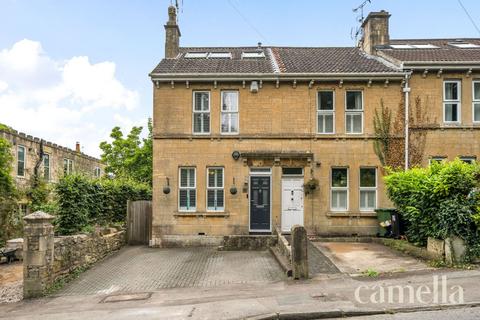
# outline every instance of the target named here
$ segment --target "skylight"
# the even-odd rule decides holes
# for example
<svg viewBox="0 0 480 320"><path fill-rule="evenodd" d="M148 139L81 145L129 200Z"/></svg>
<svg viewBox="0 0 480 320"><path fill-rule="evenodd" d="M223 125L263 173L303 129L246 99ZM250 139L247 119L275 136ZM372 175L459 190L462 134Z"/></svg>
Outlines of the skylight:
<svg viewBox="0 0 480 320"><path fill-rule="evenodd" d="M460 48L480 48L480 45L469 43L449 43L449 45L454 46Z"/></svg>
<svg viewBox="0 0 480 320"><path fill-rule="evenodd" d="M440 47L430 44L415 44L417 45L412 45L412 47L419 49L433 49L438 48Z"/></svg>
<svg viewBox="0 0 480 320"><path fill-rule="evenodd" d="M399 44L397 45L389 45L394 49L411 49L414 48L410 45L403 44Z"/></svg>
<svg viewBox="0 0 480 320"><path fill-rule="evenodd" d="M252 51L250 52L242 52L242 59L246 59L265 58L265 55L263 51Z"/></svg>
<svg viewBox="0 0 480 320"><path fill-rule="evenodd" d="M391 44L393 45L389 45L394 49L435 49L440 47L430 44Z"/></svg>
<svg viewBox="0 0 480 320"><path fill-rule="evenodd" d="M207 58L207 53L205 52L188 52L185 54L185 58L197 59L200 58Z"/></svg>
<svg viewBox="0 0 480 320"><path fill-rule="evenodd" d="M231 59L232 57L231 53L229 52L211 52L210 54L209 52L208 58L209 58L216 59L214 58L221 59Z"/></svg>

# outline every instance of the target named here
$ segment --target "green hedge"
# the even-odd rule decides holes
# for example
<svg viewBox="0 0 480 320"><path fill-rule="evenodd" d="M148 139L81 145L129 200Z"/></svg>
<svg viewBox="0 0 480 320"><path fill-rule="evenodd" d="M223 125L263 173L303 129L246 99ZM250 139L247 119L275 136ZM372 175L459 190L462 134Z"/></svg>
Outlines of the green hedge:
<svg viewBox="0 0 480 320"><path fill-rule="evenodd" d="M92 179L82 175L76 174L66 176L59 181L55 188L58 204L58 210L55 225L58 233L66 235L75 233L81 231L92 224L104 224L114 222L121 222L125 221L127 200L147 200L151 199L151 190L149 186L128 180L106 179Z"/></svg>
<svg viewBox="0 0 480 320"><path fill-rule="evenodd" d="M406 233L409 241L425 246L428 237L443 239L455 235L465 240L473 255L480 253L480 233L479 229L480 205L479 187L480 167L478 163L468 164L456 159L455 161L449 162L434 163L426 168L415 168L405 171L391 172L385 179L388 196L399 210L402 216L407 223Z"/></svg>

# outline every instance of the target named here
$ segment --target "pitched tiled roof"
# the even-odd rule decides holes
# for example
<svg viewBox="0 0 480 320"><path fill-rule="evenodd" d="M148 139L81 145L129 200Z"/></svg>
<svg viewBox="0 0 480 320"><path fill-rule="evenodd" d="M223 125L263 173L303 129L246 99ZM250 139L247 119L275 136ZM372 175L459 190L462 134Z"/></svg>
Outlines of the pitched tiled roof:
<svg viewBox="0 0 480 320"><path fill-rule="evenodd" d="M235 47L233 48L180 48L180 52L179 56L173 59L163 59L151 73L182 73L186 74L197 73L274 73L270 56L265 48L259 49L255 47ZM215 58L208 59L204 58L184 58L187 52L229 52L233 55L231 59ZM264 53L265 58L255 59L242 59L242 51L255 52L259 51Z"/></svg>
<svg viewBox="0 0 480 320"><path fill-rule="evenodd" d="M390 44L394 46L397 45L432 45L436 47L427 49L423 48L413 48L403 49L386 46L377 48L379 54L387 58L392 58L400 62L408 63L409 62L447 62L473 62L480 63L480 44L480 39L406 39L402 40L391 40ZM479 46L478 48L460 48L452 44L461 44L462 42Z"/></svg>
<svg viewBox="0 0 480 320"><path fill-rule="evenodd" d="M367 55L357 48L351 47L316 48L292 47L239 47L227 48L181 48L178 56L173 59L163 59L152 72L152 74L201 74L205 73L214 74L296 74L300 73L311 74L319 73L323 74L334 73L356 74L371 73L396 73L400 71L382 62L377 58ZM229 52L233 55L231 59L211 58L185 58L187 52ZM265 58L246 59L242 57L242 52L259 51L264 53Z"/></svg>
<svg viewBox="0 0 480 320"><path fill-rule="evenodd" d="M280 66L281 72L288 73L382 73L384 72L389 73L397 71L381 62L377 59L362 52L359 48L347 47L294 48L288 47L274 47L272 50Z"/></svg>

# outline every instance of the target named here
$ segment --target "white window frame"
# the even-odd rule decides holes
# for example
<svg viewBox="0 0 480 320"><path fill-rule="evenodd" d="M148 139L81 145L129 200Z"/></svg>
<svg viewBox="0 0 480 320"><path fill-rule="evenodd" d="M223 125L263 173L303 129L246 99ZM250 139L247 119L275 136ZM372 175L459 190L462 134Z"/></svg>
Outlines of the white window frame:
<svg viewBox="0 0 480 320"><path fill-rule="evenodd" d="M181 212L196 212L197 208L198 200L196 186L197 188L196 167L191 167L185 166L183 167L179 167L178 174L178 211ZM183 190L194 190L195 194L195 207L192 207L188 209L182 209L180 205L180 191ZM188 186L188 180L187 182L187 186L182 188L181 183L181 173L182 169L193 169L194 171L194 187Z"/></svg>
<svg viewBox="0 0 480 320"><path fill-rule="evenodd" d="M349 173L350 171L348 167L331 167L330 172L330 210L333 212L347 212L349 209L349 189L350 183ZM335 170L336 169L345 169L347 172L347 186L345 187L333 187L333 170ZM333 192L336 191L346 191L346 207L345 209L341 208L333 208Z"/></svg>
<svg viewBox="0 0 480 320"><path fill-rule="evenodd" d="M333 90L321 90L317 91L317 106L316 104L317 112L317 117L316 126L317 126L316 130L317 134L335 134L336 129L335 124L335 108L336 104L335 95L335 91ZM319 129L319 116L322 115L332 115L333 119L332 132L320 132ZM331 92L332 94L332 98L333 106L332 110L320 110L320 100L321 102L320 96L321 92ZM324 127L325 129L325 120L323 120Z"/></svg>
<svg viewBox="0 0 480 320"><path fill-rule="evenodd" d="M462 93L461 80L444 80L443 83L443 122L446 124L459 124L461 121L461 99ZM446 84L448 83L457 83L458 85L458 93L457 91L458 99L456 100L447 100L446 97ZM457 110L457 121L446 121L446 104L453 104L455 103L458 105Z"/></svg>
<svg viewBox="0 0 480 320"><path fill-rule="evenodd" d="M209 135L211 132L211 93L210 91L202 90L197 90L192 92L192 133L195 135ZM195 132L195 114L209 114L209 131L207 132ZM203 110L201 111L195 110L195 105L196 101L195 97L196 93L207 93L208 95L208 110Z"/></svg>
<svg viewBox="0 0 480 320"><path fill-rule="evenodd" d="M97 178L101 176L101 168L99 167L95 167L94 172L94 177L98 177Z"/></svg>
<svg viewBox="0 0 480 320"><path fill-rule="evenodd" d="M206 211L209 212L224 212L225 210L225 172L224 167L207 167L206 176L206 206ZM211 190L222 190L223 192L223 207L219 207L216 209L209 209L208 202L208 191ZM222 186L220 187L216 186L214 187L210 187L209 184L208 176L209 174L209 170L219 170L219 168L222 172ZM216 180L215 178L215 182L216 184Z"/></svg>
<svg viewBox="0 0 480 320"><path fill-rule="evenodd" d="M430 166L433 162L434 161L439 162L446 161L447 159L447 157L443 156L432 156L429 160L429 164Z"/></svg>
<svg viewBox="0 0 480 320"><path fill-rule="evenodd" d="M51 158L49 153L44 153L44 156L42 160L43 170L43 178L47 180L45 181L51 181ZM48 175L46 178L45 169L45 156L49 157L48 158L48 162L49 164L48 167Z"/></svg>
<svg viewBox="0 0 480 320"><path fill-rule="evenodd" d="M466 163L468 163L472 164L476 162L477 160L477 158L473 156L463 156L459 157L460 160Z"/></svg>
<svg viewBox="0 0 480 320"><path fill-rule="evenodd" d="M364 94L363 90L357 89L353 89L351 90L346 90L345 93L345 133L351 135L358 135L363 134L364 128ZM351 110L347 109L347 94L350 92L360 92L361 94L361 107L363 108L359 109ZM348 132L347 129L347 116L350 115L361 115L361 131L359 132Z"/></svg>
<svg viewBox="0 0 480 320"><path fill-rule="evenodd" d="M69 175L67 174L72 174L74 171L74 162L73 160L68 158L64 158L63 167L63 173ZM65 161L67 161L67 169L65 172Z"/></svg>
<svg viewBox="0 0 480 320"><path fill-rule="evenodd" d="M16 169L17 169L16 174L18 177L25 177L26 175L26 166L27 156L26 147L23 145L17 145L17 151L16 158L17 162ZM18 175L20 166L19 165L21 161L19 159L19 150L22 149L23 149L23 158L22 162L23 170L23 175Z"/></svg>
<svg viewBox="0 0 480 320"><path fill-rule="evenodd" d="M480 105L480 98L479 96L476 100L475 95L475 84L478 84L480 87L480 80L478 79L472 81L472 122L475 124L480 124L480 119L479 121L475 121L475 104L476 104Z"/></svg>
<svg viewBox="0 0 480 320"><path fill-rule="evenodd" d="M240 106L239 91L235 90L222 90L221 93L221 104L220 109L221 113L220 118L220 131L221 135L238 135L240 130L240 121L239 112ZM225 114L237 114L237 131L235 132L230 131L224 132L222 126L222 116ZM224 111L223 108L223 102L224 98L223 93L236 93L237 97L237 111ZM230 120L229 124L231 124L231 117ZM231 129L229 126L229 130Z"/></svg>
<svg viewBox="0 0 480 320"><path fill-rule="evenodd" d="M359 210L362 212L374 212L375 210L378 206L378 171L376 167L372 167L364 166L359 168L359 185L358 183L359 188ZM362 187L361 184L361 170L364 169L374 169L375 171L375 187ZM374 208L362 208L361 203L361 192L363 191L374 191L375 193L375 201Z"/></svg>

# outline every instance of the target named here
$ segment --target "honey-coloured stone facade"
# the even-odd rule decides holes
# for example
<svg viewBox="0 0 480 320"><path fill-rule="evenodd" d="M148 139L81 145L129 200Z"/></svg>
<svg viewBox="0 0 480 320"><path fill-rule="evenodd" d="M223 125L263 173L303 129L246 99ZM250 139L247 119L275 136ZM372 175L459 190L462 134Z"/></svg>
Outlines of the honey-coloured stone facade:
<svg viewBox="0 0 480 320"><path fill-rule="evenodd" d="M314 192L304 196L304 225L309 233L329 235L374 234L378 231L375 211L361 212L359 206L359 172L361 167L377 167L377 207L391 207L385 194L381 174L381 166L373 148L374 135L373 120L375 110L380 108L382 101L385 106L396 112L403 99L401 80L386 84L382 82L350 82L341 84L328 82L309 87L308 83L298 83L295 89L290 82L281 83L278 89L275 83L265 83L258 93L252 93L240 83L219 83L215 89L211 83L195 83L188 87L179 83L173 88L168 84L163 84L154 89L154 124L153 245L161 245L162 235L224 235L249 233L249 211L248 188L250 167L268 167L272 169L272 227L281 225L281 193L282 167L300 167L304 169L304 182L316 177L320 185ZM222 90L239 90L239 135L221 135L220 130L220 103ZM178 210L178 182L179 167L195 167L196 173L197 211L184 214ZM212 213L206 210L206 176L208 167L224 167L225 211ZM347 167L349 176L349 207L345 212L334 212L330 211L331 171L332 167ZM198 136L192 133L192 119L193 91L210 91L211 134ZM346 134L345 129L345 93L350 90L361 90L363 94L363 121L364 129L362 134ZM335 97L335 134L317 134L317 93L323 90L333 90ZM235 160L231 155L235 151L245 154L278 154L281 159L265 159L261 157ZM311 159L288 159L288 153L311 153ZM171 191L168 195L163 193L168 179ZM236 194L231 194L230 189L234 186L239 190Z"/></svg>

